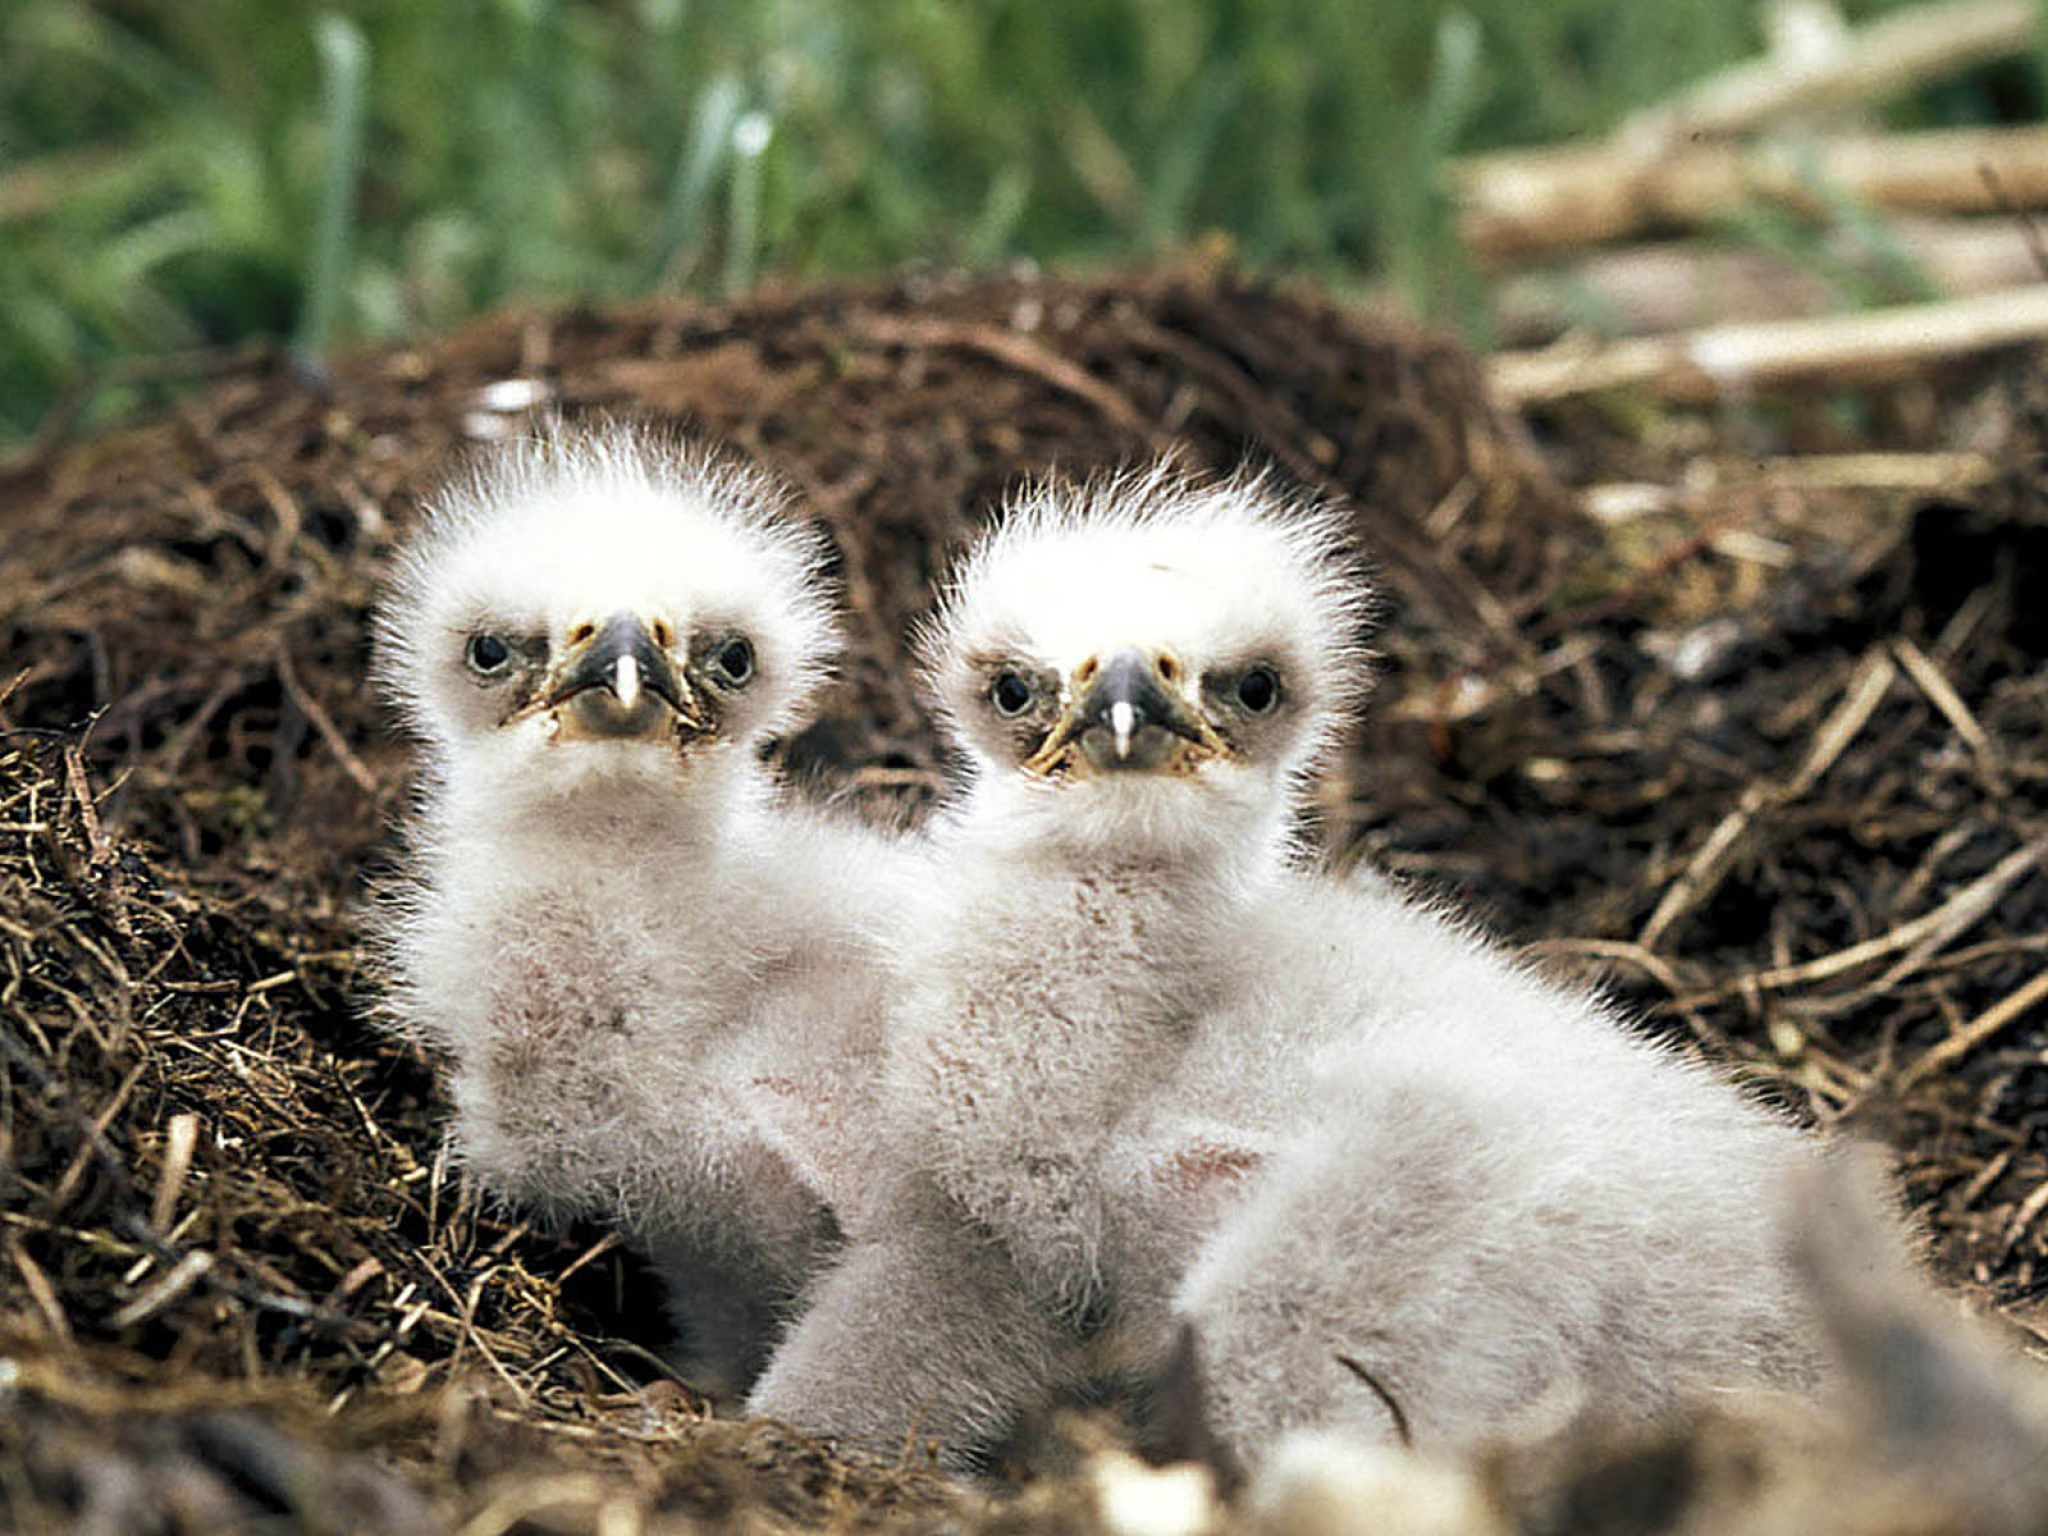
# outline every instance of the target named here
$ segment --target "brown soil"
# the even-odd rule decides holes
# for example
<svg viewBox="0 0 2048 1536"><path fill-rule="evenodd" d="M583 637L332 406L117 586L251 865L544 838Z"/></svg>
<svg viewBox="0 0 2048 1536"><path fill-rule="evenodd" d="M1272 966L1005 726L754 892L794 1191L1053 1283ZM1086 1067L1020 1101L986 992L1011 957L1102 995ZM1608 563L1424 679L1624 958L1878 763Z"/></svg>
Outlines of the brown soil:
<svg viewBox="0 0 2048 1536"><path fill-rule="evenodd" d="M2048 955L2048 669L2048 523L2039 468L2048 412L2024 371L1879 400L1853 432L1828 416L1644 422L1585 408L1526 426L1495 411L1455 346L1300 293L1193 270L1102 281L924 278L705 306L502 317L429 345L344 360L323 380L256 358L173 400L155 421L0 471L0 1399L0 1523L65 1512L110 1530L263 1528L620 1530L701 1524L1055 1527L1082 1517L1057 1477L992 1501L920 1469L843 1461L776 1427L707 1423L649 1357L662 1339L646 1277L599 1232L541 1235L478 1206L444 1159L432 1065L364 1026L357 915L405 793L405 759L365 694L365 610L393 541L469 441L522 427L513 403L674 420L724 439L794 482L837 541L856 643L822 720L783 747L791 771L886 815L916 812L943 790L946 768L907 682L902 636L950 555L1021 476L1131 462L1165 447L1220 469L1250 457L1351 502L1385 597L1375 712L1320 811L1331 842L1461 898L1556 965L1598 971L1658 1023L1758 1075L1801 1111L1891 1142L1944 1274L2028 1326L2048 1281L2048 1017L2038 980ZM1760 443L1915 449L1969 428L1999 463L1993 484L1954 498L1792 489L1749 457ZM1642 516L1596 523L1564 484L1621 478L1676 488Z"/></svg>

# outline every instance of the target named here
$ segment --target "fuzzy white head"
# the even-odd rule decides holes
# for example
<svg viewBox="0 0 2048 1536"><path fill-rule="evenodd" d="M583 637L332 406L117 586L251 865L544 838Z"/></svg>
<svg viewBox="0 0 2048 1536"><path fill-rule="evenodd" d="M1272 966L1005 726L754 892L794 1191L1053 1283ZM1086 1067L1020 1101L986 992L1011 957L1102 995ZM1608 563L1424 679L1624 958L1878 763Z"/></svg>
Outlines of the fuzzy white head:
<svg viewBox="0 0 2048 1536"><path fill-rule="evenodd" d="M760 738L790 723L828 665L835 647L830 604L821 576L822 540L784 513L782 492L762 474L616 426L580 436L558 430L497 457L440 495L420 536L403 559L377 620L378 682L431 752L444 786L464 800L487 796L496 815L560 815L566 803L622 812L645 794L694 798L752 774Z"/></svg>
<svg viewBox="0 0 2048 1536"><path fill-rule="evenodd" d="M935 701L974 760L977 777L967 816L1060 855L1158 858L1282 848L1303 787L1343 732L1362 691L1367 591L1345 556L1343 521L1333 508L1286 497L1255 475L1203 484L1163 465L1078 488L1044 485L1026 493L966 561L921 641Z"/></svg>

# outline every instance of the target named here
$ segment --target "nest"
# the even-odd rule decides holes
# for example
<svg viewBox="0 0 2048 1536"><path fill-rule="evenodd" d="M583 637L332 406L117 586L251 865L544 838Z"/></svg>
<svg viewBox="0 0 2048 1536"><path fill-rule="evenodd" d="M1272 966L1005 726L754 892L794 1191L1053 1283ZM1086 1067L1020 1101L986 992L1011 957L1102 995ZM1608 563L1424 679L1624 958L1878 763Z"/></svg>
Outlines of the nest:
<svg viewBox="0 0 2048 1536"><path fill-rule="evenodd" d="M649 1278L603 1231L540 1232L480 1203L447 1162L432 1064L366 1025L359 916L407 790L407 763L365 693L366 610L394 541L467 445L524 429L530 410L656 418L717 437L793 482L836 541L853 648L818 722L778 748L789 772L882 815L918 814L949 772L909 683L903 637L949 558L1019 479L1135 462L1163 449L1220 470L1250 459L1351 503L1384 600L1375 708L1317 809L1330 845L1456 895L1556 967L1598 973L1650 1018L1812 1116L1889 1142L1945 1275L2028 1327L2048 1273L2047 860L2048 630L2036 605L2048 565L2038 461L2048 418L2022 382L1994 381L2000 474L1964 500L1786 487L1716 440L1645 457L1590 417L1552 419L1544 446L1492 406L1458 348L1302 293L1193 270L1095 281L930 278L702 305L500 317L432 344L345 359L323 378L247 357L138 427L13 465L0 484L0 1138L0 1508L18 1525L42 1513L172 1531L258 1520L304 1529L538 1528L1068 1525L1083 1517L1055 1478L1008 1499L936 1477L911 1446L891 1465L836 1457L777 1425L717 1423L658 1369L659 1309ZM1688 489L1624 524L1595 523L1563 482L1620 467Z"/></svg>

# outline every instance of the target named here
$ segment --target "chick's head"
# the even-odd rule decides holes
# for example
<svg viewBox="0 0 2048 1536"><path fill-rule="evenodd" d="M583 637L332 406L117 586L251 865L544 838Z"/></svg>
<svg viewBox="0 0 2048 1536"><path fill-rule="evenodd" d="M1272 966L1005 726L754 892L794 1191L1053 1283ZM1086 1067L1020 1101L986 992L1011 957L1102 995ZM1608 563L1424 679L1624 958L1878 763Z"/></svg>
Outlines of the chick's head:
<svg viewBox="0 0 2048 1536"><path fill-rule="evenodd" d="M1303 785L1348 724L1363 687L1367 590L1347 555L1342 519L1330 508L1287 497L1254 475L1203 484L1163 467L1076 488L1042 486L1020 498L964 563L922 640L934 700L977 767L977 802L1062 843L1166 853L1191 844L1252 834L1265 838L1290 818Z"/></svg>
<svg viewBox="0 0 2048 1536"><path fill-rule="evenodd" d="M821 575L822 539L786 514L783 495L767 477L692 448L613 428L577 436L561 430L502 452L438 494L420 535L401 559L376 620L377 678L384 692L444 765L526 795L575 790L609 778L672 784L714 763L750 763L761 738L789 725L830 662L835 645L831 606Z"/></svg>

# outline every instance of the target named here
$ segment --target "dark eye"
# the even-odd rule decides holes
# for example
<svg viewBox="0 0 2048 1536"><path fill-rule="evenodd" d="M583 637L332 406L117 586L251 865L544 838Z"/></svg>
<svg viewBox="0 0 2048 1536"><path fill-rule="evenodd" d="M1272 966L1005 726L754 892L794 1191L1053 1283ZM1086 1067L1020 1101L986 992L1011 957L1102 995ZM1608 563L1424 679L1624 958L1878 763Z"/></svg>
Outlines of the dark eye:
<svg viewBox="0 0 2048 1536"><path fill-rule="evenodd" d="M470 636L464 653L469 667L479 675L488 676L499 673L511 660L511 649L507 642L497 635L489 633L480 633Z"/></svg>
<svg viewBox="0 0 2048 1536"><path fill-rule="evenodd" d="M989 697L999 713L1006 717L1017 716L1030 706L1034 697L1034 690L1030 682L1017 673L1005 671L996 678L990 688Z"/></svg>
<svg viewBox="0 0 2048 1536"><path fill-rule="evenodd" d="M753 649L749 641L742 637L735 637L724 644L714 657L713 665L723 683L735 687L745 685L753 675L755 664Z"/></svg>
<svg viewBox="0 0 2048 1536"><path fill-rule="evenodd" d="M1262 714L1272 709L1279 700L1279 680L1274 670L1265 664L1251 666L1239 679L1236 690L1237 701L1247 711L1254 714Z"/></svg>

